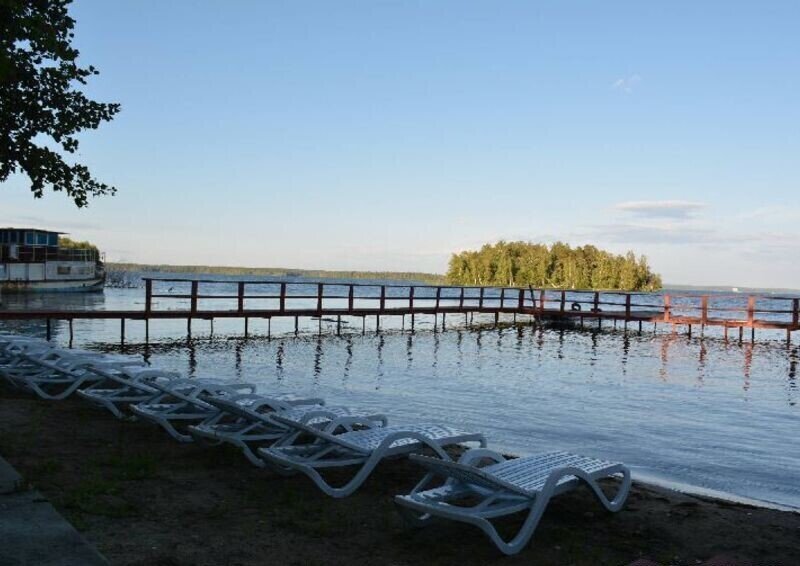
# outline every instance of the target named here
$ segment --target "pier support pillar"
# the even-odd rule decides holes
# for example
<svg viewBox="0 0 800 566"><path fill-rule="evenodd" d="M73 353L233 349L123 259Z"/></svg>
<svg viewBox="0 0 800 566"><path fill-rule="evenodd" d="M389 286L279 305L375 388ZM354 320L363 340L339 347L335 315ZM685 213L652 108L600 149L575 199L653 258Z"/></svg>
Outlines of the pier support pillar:
<svg viewBox="0 0 800 566"><path fill-rule="evenodd" d="M337 336L340 336L341 334L341 315L337 315Z"/></svg>
<svg viewBox="0 0 800 566"><path fill-rule="evenodd" d="M145 345L149 344L149 320L147 317L145 320Z"/></svg>
<svg viewBox="0 0 800 566"><path fill-rule="evenodd" d="M300 317L296 316L294 318L294 334L297 335L298 335L299 331L299 318Z"/></svg>
<svg viewBox="0 0 800 566"><path fill-rule="evenodd" d="M188 319L187 317L187 339L191 339L192 329L192 320L190 316Z"/></svg>
<svg viewBox="0 0 800 566"><path fill-rule="evenodd" d="M249 318L245 316L244 321L244 337L248 339L249 331Z"/></svg>
<svg viewBox="0 0 800 566"><path fill-rule="evenodd" d="M687 331L688 337L691 337L692 333L692 326L690 323L688 326L688 333Z"/></svg>
<svg viewBox="0 0 800 566"><path fill-rule="evenodd" d="M214 320L212 317L210 320L210 338L213 338L214 332Z"/></svg>
<svg viewBox="0 0 800 566"><path fill-rule="evenodd" d="M739 341L742 341L743 339L743 331L744 329L741 325L738 330L739 330Z"/></svg>
<svg viewBox="0 0 800 566"><path fill-rule="evenodd" d="M271 317L269 317L267 318L268 324L268 331L267 335L268 339L271 339Z"/></svg>
<svg viewBox="0 0 800 566"><path fill-rule="evenodd" d="M442 316L442 331L445 331L446 329L446 313L443 313Z"/></svg>
<svg viewBox="0 0 800 566"><path fill-rule="evenodd" d="M380 332L380 314L376 315L376 332Z"/></svg>
<svg viewBox="0 0 800 566"><path fill-rule="evenodd" d="M494 320L494 324L496 328L497 327L499 322L499 312L495 312Z"/></svg>
<svg viewBox="0 0 800 566"><path fill-rule="evenodd" d="M642 331L642 323L641 319L638 323L638 332L641 333Z"/></svg>
<svg viewBox="0 0 800 566"><path fill-rule="evenodd" d="M752 327L751 330L751 342L754 342L755 338L755 327Z"/></svg>
<svg viewBox="0 0 800 566"><path fill-rule="evenodd" d="M51 323L51 319L47 317L46 322L46 341L50 341L52 336Z"/></svg>
<svg viewBox="0 0 800 566"><path fill-rule="evenodd" d="M121 324L121 345L125 345L125 319L123 318L120 320Z"/></svg>
<svg viewBox="0 0 800 566"><path fill-rule="evenodd" d="M365 322L366 316L362 316L362 335L365 335Z"/></svg>
<svg viewBox="0 0 800 566"><path fill-rule="evenodd" d="M414 332L415 326L415 315L412 311L411 316L411 331Z"/></svg>
<svg viewBox="0 0 800 566"><path fill-rule="evenodd" d="M74 335L73 330L73 319L70 318L68 322L69 328L69 348L73 348L73 339Z"/></svg>

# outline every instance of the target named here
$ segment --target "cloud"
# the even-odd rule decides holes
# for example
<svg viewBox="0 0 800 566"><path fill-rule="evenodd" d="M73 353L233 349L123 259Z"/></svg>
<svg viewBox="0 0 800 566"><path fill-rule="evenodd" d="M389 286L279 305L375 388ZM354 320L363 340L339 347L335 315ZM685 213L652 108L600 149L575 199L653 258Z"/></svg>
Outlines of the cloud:
<svg viewBox="0 0 800 566"><path fill-rule="evenodd" d="M681 224L641 225L636 224L593 225L586 234L591 240L611 243L640 244L690 244L694 245L703 244L707 245L725 243L726 239L722 237L713 229L704 227L692 227Z"/></svg>
<svg viewBox="0 0 800 566"><path fill-rule="evenodd" d="M618 203L611 208L640 217L653 218L680 219L687 219L693 216L695 212L706 207L704 203L699 202L676 200L663 200L659 201L629 201Z"/></svg>
<svg viewBox="0 0 800 566"><path fill-rule="evenodd" d="M634 74L627 77L621 77L612 83L612 87L614 90L629 94L633 92L636 87L640 84L642 80L641 76L637 74Z"/></svg>

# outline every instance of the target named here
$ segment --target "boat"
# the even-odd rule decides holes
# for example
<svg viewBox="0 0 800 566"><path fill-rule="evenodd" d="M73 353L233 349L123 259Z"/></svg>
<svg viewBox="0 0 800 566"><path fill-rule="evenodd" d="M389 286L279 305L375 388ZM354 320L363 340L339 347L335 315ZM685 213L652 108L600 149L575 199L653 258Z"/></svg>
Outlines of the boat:
<svg viewBox="0 0 800 566"><path fill-rule="evenodd" d="M0 293L59 292L80 292L103 291L106 276L103 255L96 249L86 249L60 246L60 236L66 233L37 229L36 228L0 228Z"/></svg>

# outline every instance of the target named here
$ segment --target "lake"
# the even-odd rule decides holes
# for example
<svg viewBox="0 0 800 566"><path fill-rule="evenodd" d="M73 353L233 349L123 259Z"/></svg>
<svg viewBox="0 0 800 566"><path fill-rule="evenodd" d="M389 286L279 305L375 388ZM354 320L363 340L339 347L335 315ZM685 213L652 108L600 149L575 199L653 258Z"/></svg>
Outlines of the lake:
<svg viewBox="0 0 800 566"><path fill-rule="evenodd" d="M759 333L756 341L723 340L712 328L704 339L646 325L643 332L604 325L602 329L530 325L528 317L514 323L509 315L495 328L493 316L477 317L468 326L462 317L448 317L446 330L433 331L433 317L418 316L413 335L398 317L382 317L382 333L373 333L375 322L369 319L363 336L361 319L345 319L341 336L336 336L334 320L317 321L304 319L295 337L293 319L273 320L267 339L267 321L250 320L250 339L243 339L243 320L216 320L213 335L208 321L194 320L192 340L187 340L185 321L150 321L150 346L143 346L143 322L127 322L125 351L143 353L152 365L193 376L253 382L265 391L296 392L324 396L330 404L350 404L375 408L390 415L390 424L435 421L485 432L492 447L518 454L561 449L628 463L638 478L686 489L800 509L800 417L798 375L800 334L788 346L783 333ZM104 294L5 296L6 308L62 308L143 309L144 294L141 288L107 288ZM119 321L76 321L75 346L119 351ZM4 323L3 329L43 335L43 323ZM54 339L67 342L66 323L54 323Z"/></svg>

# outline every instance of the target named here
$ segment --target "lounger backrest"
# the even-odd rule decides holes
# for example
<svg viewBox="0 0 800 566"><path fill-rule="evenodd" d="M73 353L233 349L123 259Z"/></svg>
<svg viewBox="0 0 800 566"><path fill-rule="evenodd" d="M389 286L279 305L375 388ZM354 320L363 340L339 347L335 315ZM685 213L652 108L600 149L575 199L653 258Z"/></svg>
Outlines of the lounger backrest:
<svg viewBox="0 0 800 566"><path fill-rule="evenodd" d="M477 467L420 455L412 454L409 459L442 476L456 479L465 484L479 486L494 491L503 490L527 497L532 497L532 494L521 488L498 478L484 471Z"/></svg>

